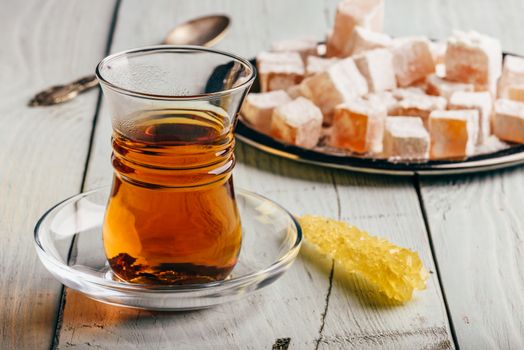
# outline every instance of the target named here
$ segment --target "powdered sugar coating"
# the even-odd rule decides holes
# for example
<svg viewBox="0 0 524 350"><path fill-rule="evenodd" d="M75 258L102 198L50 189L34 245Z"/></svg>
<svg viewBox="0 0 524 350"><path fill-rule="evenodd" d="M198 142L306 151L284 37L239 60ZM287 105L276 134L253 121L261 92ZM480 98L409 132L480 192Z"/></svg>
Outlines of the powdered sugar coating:
<svg viewBox="0 0 524 350"><path fill-rule="evenodd" d="M314 75L314 74L326 71L327 69L338 62L339 62L339 59L334 57L332 58L327 58L315 56L308 56L306 60L306 75Z"/></svg>
<svg viewBox="0 0 524 350"><path fill-rule="evenodd" d="M368 115L370 117L376 117L380 116L385 115L386 111L384 105L379 105L371 103L369 100L358 98L354 99L336 106L336 109L343 109L350 110L355 113Z"/></svg>
<svg viewBox="0 0 524 350"><path fill-rule="evenodd" d="M310 100L299 96L297 99L278 107L273 111L271 128L271 132L273 136L285 142L307 148L312 148L316 146L320 137L322 121L322 114L319 108L313 104Z"/></svg>
<svg viewBox="0 0 524 350"><path fill-rule="evenodd" d="M492 153L500 151L508 148L511 146L507 143L502 141L497 137L494 135L490 135L483 143L483 144L477 146L475 150L475 155L479 155Z"/></svg>
<svg viewBox="0 0 524 350"><path fill-rule="evenodd" d="M413 116L420 117L424 125L427 127L430 113L435 110L443 110L447 107L447 102L445 98L437 96L430 96L425 94L423 95L416 95L404 98L397 103L390 111L390 115L395 116Z"/></svg>
<svg viewBox="0 0 524 350"><path fill-rule="evenodd" d="M493 103L491 95L489 92L468 92L460 91L454 93L450 98L448 108L453 110L462 109L476 109L479 113L479 132L477 142L479 144L483 143L485 139L487 139L491 132L490 128L491 118L491 114L493 107Z"/></svg>
<svg viewBox="0 0 524 350"><path fill-rule="evenodd" d="M387 117L385 123L383 150L386 157L391 161L423 161L428 159L429 155L429 135L424 127L421 118L405 116L399 116L397 117Z"/></svg>
<svg viewBox="0 0 524 350"><path fill-rule="evenodd" d="M495 103L495 113L498 113L518 116L524 118L524 103L521 103L507 99L498 99Z"/></svg>
<svg viewBox="0 0 524 350"><path fill-rule="evenodd" d="M317 44L317 40L313 38L301 38L295 39L280 40L273 43L271 47L271 51L276 52L295 52L299 53L303 60L305 61L308 56L318 54Z"/></svg>
<svg viewBox="0 0 524 350"><path fill-rule="evenodd" d="M524 58L516 56L510 55L506 55L504 59L504 63L501 77L498 84L498 96L504 98L508 98L509 86L512 85L517 85L524 84Z"/></svg>
<svg viewBox="0 0 524 350"><path fill-rule="evenodd" d="M383 28L384 14L384 0L344 0L337 5L337 9L335 17L335 21L332 33L329 36L327 42L327 55L343 57L350 55L347 48L347 44L349 41L355 27L360 26L377 32L381 32Z"/></svg>
<svg viewBox="0 0 524 350"><path fill-rule="evenodd" d="M352 58L346 58L328 68L325 72L319 73L307 78L303 83L313 102L321 109L324 116L324 122L329 124L331 121L333 110L337 105L368 93L368 86L366 81L357 68Z"/></svg>
<svg viewBox="0 0 524 350"><path fill-rule="evenodd" d="M369 101L373 105L379 105L384 107L387 110L388 114L390 110L396 106L397 102L397 100L390 91L379 91L381 92L369 93L363 96L363 98Z"/></svg>
<svg viewBox="0 0 524 350"><path fill-rule="evenodd" d="M513 101L506 99L500 99L495 102L495 111L493 121L493 131L496 136L503 140L511 142L524 143L524 103Z"/></svg>
<svg viewBox="0 0 524 350"><path fill-rule="evenodd" d="M429 130L431 142L430 153L431 159L438 159L461 158L473 155L475 150L479 125L479 114L478 110L436 110L431 113L429 119Z"/></svg>
<svg viewBox="0 0 524 350"><path fill-rule="evenodd" d="M274 109L275 108L291 101L290 97L283 89L264 93L250 93L246 98L241 109L242 116L258 130L266 133L270 130L272 114Z"/></svg>
<svg viewBox="0 0 524 350"><path fill-rule="evenodd" d="M303 62L300 55L295 52L262 52L256 58L257 64L257 68L261 85L261 90L264 92L275 90L284 90L289 87L298 83L303 79L305 71Z"/></svg>
<svg viewBox="0 0 524 350"><path fill-rule="evenodd" d="M426 95L425 90L419 87L406 87L404 88L399 88L393 89L391 93L392 93L393 97L399 100L412 97L416 98L417 96Z"/></svg>
<svg viewBox="0 0 524 350"><path fill-rule="evenodd" d="M393 54L393 63L398 85L402 87L408 86L424 78L435 71L435 65L429 44L429 40L424 37L408 37L408 38L395 39L395 44L392 50Z"/></svg>
<svg viewBox="0 0 524 350"><path fill-rule="evenodd" d="M393 56L389 50L385 49L375 49L364 53L354 57L355 62L360 72L367 79L369 91L374 92L393 89L397 87L395 74L393 66Z"/></svg>
<svg viewBox="0 0 524 350"><path fill-rule="evenodd" d="M472 92L475 90L475 86L473 84L456 82L450 81L440 77L435 74L432 74L427 77L426 82L427 83L426 92L431 95L441 96L449 100L449 99L453 93L461 91Z"/></svg>
<svg viewBox="0 0 524 350"><path fill-rule="evenodd" d="M351 36L343 52L348 55L354 55L359 54L366 51L381 48L387 48L393 45L393 40L389 35L371 30L365 28L360 26L355 27Z"/></svg>
<svg viewBox="0 0 524 350"><path fill-rule="evenodd" d="M499 40L479 33L474 31L464 32L455 30L448 40L447 50L445 58L446 70L446 77L451 80L487 87L489 91L494 90L496 82L501 73L502 59L502 53Z"/></svg>
<svg viewBox="0 0 524 350"><path fill-rule="evenodd" d="M298 98L288 103L282 105L276 108L275 113L280 115L285 119L287 124L294 127L297 127L311 120L315 120L320 121L322 120L321 114L319 114L319 109L311 101L307 99L302 97L298 97Z"/></svg>
<svg viewBox="0 0 524 350"><path fill-rule="evenodd" d="M333 124L333 133L331 141L332 145L339 148L346 149L359 153L380 153L382 150L382 143L384 124L384 120L386 116L386 108L382 105L373 105L370 101L362 99L356 99L339 105L335 108Z"/></svg>
<svg viewBox="0 0 524 350"><path fill-rule="evenodd" d="M394 117L386 117L386 128L393 136L398 137L426 137L428 134L424 127L421 119L416 117L404 116L398 116Z"/></svg>
<svg viewBox="0 0 524 350"><path fill-rule="evenodd" d="M445 59L445 54L447 47L447 43L442 41L431 41L430 44L430 48L433 58L434 61L436 65L441 64L443 64Z"/></svg>

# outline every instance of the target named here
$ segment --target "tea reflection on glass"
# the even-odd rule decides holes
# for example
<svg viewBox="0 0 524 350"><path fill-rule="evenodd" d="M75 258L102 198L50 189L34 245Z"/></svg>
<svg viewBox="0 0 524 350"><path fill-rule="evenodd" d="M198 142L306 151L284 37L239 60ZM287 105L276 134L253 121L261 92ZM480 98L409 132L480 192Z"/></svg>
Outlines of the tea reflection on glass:
<svg viewBox="0 0 524 350"><path fill-rule="evenodd" d="M128 51L107 57L97 66L97 75L110 108L113 131L112 137L114 178L103 227L104 248L110 265L115 275L127 282L146 284L181 284L210 282L225 279L236 264L241 245L242 231L234 194L232 172L235 163L233 130L238 110L254 78L254 68L245 60L230 54L198 47L159 46Z"/></svg>

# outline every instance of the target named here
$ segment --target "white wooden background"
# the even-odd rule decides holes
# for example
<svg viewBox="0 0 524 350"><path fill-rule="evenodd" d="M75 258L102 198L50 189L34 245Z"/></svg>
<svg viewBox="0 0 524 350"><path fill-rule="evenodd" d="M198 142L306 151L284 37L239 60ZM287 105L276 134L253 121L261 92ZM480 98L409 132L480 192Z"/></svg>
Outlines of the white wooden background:
<svg viewBox="0 0 524 350"><path fill-rule="evenodd" d="M279 281L259 293L238 302L203 311L183 313L156 313L124 309L100 304L63 287L49 276L37 259L32 242L32 229L39 216L52 204L79 191L110 183L109 113L95 90L68 104L47 108L27 108L26 103L33 93L53 83L68 81L93 71L95 64L107 53L160 42L167 31L184 20L210 13L227 13L234 21L230 32L218 47L251 57L277 39L311 36L321 39L332 24L336 0L166 0L151 2L136 0L69 1L65 0L0 0L0 349L269 349L278 338L291 337L291 349L524 349L524 167L479 175L430 179L380 177L312 167L270 156L238 143L235 185L257 191L281 203L296 214L313 213L346 220L418 252L431 272L427 290L416 294L414 300L402 307L370 301L355 282L347 279L329 264L319 264L303 254ZM444 38L453 28L474 29L499 37L505 50L524 54L524 34L522 30L523 0L386 0L386 31L393 35L423 34L433 38Z"/></svg>

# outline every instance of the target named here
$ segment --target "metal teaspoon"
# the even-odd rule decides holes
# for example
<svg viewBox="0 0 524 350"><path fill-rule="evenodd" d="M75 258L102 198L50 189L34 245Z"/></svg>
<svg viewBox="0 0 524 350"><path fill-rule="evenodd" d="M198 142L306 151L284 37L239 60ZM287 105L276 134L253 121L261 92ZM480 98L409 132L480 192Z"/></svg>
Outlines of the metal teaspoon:
<svg viewBox="0 0 524 350"><path fill-rule="evenodd" d="M171 45L188 45L211 46L219 42L224 36L229 27L230 21L229 17L222 15L209 15L211 16L200 17L181 24L175 27L165 38L162 44ZM30 100L28 105L32 107L41 106L48 106L66 102L73 99L79 94L99 85L95 75L89 75L64 85L53 86L37 94Z"/></svg>

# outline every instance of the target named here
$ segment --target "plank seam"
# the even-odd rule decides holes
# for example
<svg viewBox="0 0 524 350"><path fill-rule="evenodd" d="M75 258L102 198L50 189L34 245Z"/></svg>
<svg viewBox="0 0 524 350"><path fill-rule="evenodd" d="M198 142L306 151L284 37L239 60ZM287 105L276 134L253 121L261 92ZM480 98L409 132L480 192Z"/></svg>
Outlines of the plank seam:
<svg viewBox="0 0 524 350"><path fill-rule="evenodd" d="M89 162L91 155L93 146L96 127L101 107L102 97L102 93L100 89L99 92L93 118L92 126L89 140L87 153L80 188L81 193L84 189L87 176ZM58 349L59 343L60 332L62 328L63 316L65 308L67 291L64 285L62 285L60 295L60 300L58 308L58 313L55 326L55 330L51 346L52 350ZM108 55L110 51L116 26L119 11L122 0L116 0L111 19L108 35L104 52L104 56ZM69 248L67 260L69 264L76 246L76 236L74 236Z"/></svg>
<svg viewBox="0 0 524 350"><path fill-rule="evenodd" d="M460 348L449 306L443 284L440 276L441 276L440 270L433 242L432 237L429 221L426 209L421 192L420 177L418 174L415 174L414 179L414 183L416 192L421 210L427 235L430 248L431 256L433 260L435 268L438 282L442 295L443 302L445 307L446 314L448 321L452 338L456 349L460 350Z"/></svg>
<svg viewBox="0 0 524 350"><path fill-rule="evenodd" d="M329 302L332 290L335 264L334 260L332 260L332 263L329 278L329 283L328 290L326 295L324 312L323 310L321 321L321 325L319 329L318 336L315 346L315 350L319 350L318 349L323 338L323 332L325 324L325 321L327 314L329 306ZM341 205L339 193L335 177L333 172L331 172L332 183L334 187L336 195L337 203L337 219L340 220L341 218Z"/></svg>
<svg viewBox="0 0 524 350"><path fill-rule="evenodd" d="M99 88L99 93L95 110L95 114L93 119L91 132L89 140L87 156L85 162L81 185L81 191L85 190L85 185L87 177L89 165L90 160L95 136L97 123L98 121L101 108L102 98L102 92ZM115 6L110 25L110 29L104 53L104 57L105 56L109 55L112 46L113 38L116 26L118 15L119 10L122 0L116 0Z"/></svg>
<svg viewBox="0 0 524 350"><path fill-rule="evenodd" d="M315 346L315 350L318 350L321 342L323 338L323 333L324 327L329 305L329 302L332 290L334 274L335 264L334 260L332 260L331 271L330 270L329 281L329 285L328 290L325 301L325 306L324 311L322 314L321 325L318 333L318 337Z"/></svg>
<svg viewBox="0 0 524 350"><path fill-rule="evenodd" d="M335 176L333 172L331 172L332 183L334 187L336 196L337 204L337 220L341 220L341 210L342 210L341 206L340 195L338 190L338 186L336 182Z"/></svg>

